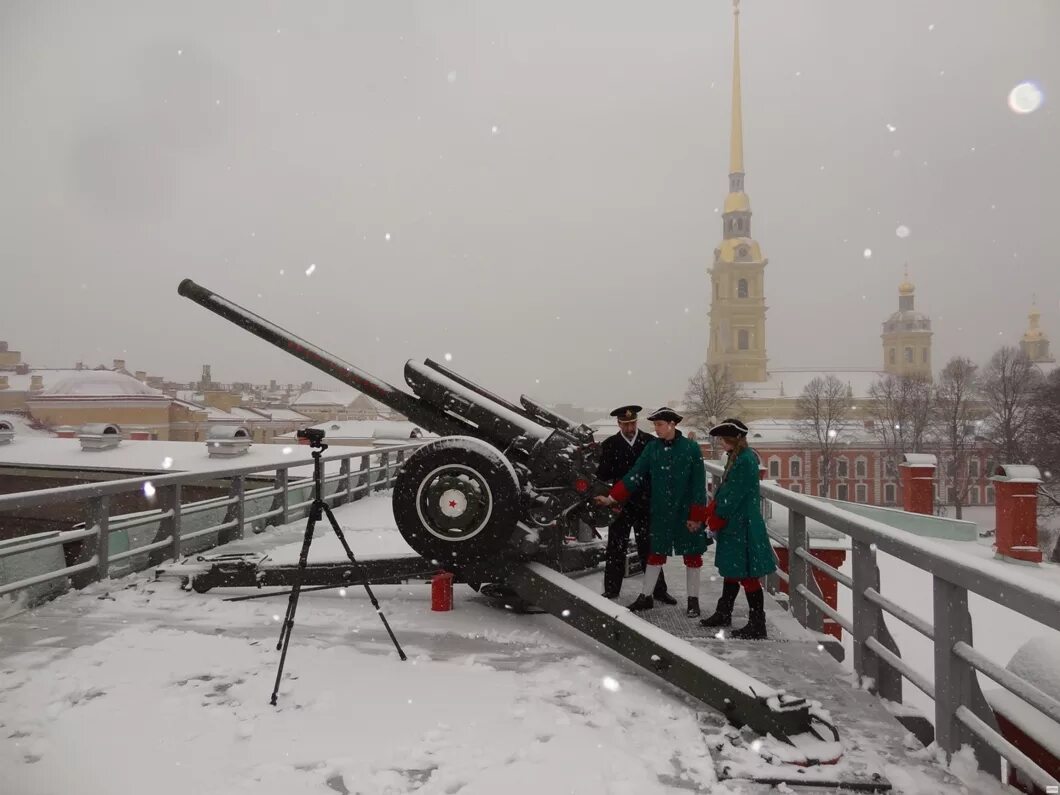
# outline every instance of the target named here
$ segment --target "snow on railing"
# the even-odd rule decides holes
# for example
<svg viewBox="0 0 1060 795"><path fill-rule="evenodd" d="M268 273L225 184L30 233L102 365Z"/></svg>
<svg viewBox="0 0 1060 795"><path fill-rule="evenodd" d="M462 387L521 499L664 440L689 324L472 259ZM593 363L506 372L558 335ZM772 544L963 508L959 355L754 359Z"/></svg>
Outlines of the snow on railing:
<svg viewBox="0 0 1060 795"><path fill-rule="evenodd" d="M204 475L196 472L174 473L52 488L0 496L0 512L76 502L85 504L85 522L69 531L36 536L21 543L17 537L0 546L0 560L11 558L24 563L27 555L59 547L66 564L41 572L39 564L33 567L35 573L0 585L0 597L59 580L78 589L98 580L152 567L166 560L242 538L247 527L262 530L270 518L280 525L302 518L312 501L312 479L292 480L290 469L313 465L308 455L277 466L254 465L209 471L209 481L230 481L229 495L184 504L181 486L203 483ZM325 463L340 462L340 471L325 477L325 500L337 504L356 500L368 493L389 488L409 453L423 444L419 443L376 449L341 452L332 446L323 456ZM112 517L110 499L129 494L147 494L158 498L159 509ZM246 491L246 477L265 474L274 480L275 485ZM43 598L56 596L54 587ZM359 460L359 469L350 463Z"/></svg>
<svg viewBox="0 0 1060 795"><path fill-rule="evenodd" d="M1060 630L1060 588L1026 575L1012 565L959 552L952 547L847 511L835 504L796 493L769 482L761 482L761 496L789 509L787 540L771 532L770 538L788 548L790 609L794 617L810 629L821 632L823 617L830 618L852 634L855 671L880 697L901 704L903 676L935 702L935 742L950 756L966 744L973 746L981 767L1001 778L1001 757L1045 791L1055 791L1058 780L1001 735L993 712L981 692L976 672L983 674L1060 725L1060 702L1010 671L1006 671L974 648L968 601L969 591L1051 628ZM879 550L933 575L933 624L925 621L882 595L877 556ZM934 678L933 682L904 662L883 621L884 611L930 639L934 647ZM850 537L852 557L849 578L811 554L806 528L807 517ZM852 591L852 617L843 616L826 603L815 586L814 568ZM719 478L724 468L708 460L708 473Z"/></svg>

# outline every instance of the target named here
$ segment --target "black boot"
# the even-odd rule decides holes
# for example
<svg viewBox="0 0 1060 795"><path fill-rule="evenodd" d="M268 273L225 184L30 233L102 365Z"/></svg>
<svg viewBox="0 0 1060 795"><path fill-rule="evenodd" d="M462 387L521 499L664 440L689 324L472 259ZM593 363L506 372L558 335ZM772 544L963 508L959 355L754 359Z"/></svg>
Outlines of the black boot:
<svg viewBox="0 0 1060 795"><path fill-rule="evenodd" d="M686 616L690 618L698 618L701 614L698 597L688 597L687 604Z"/></svg>
<svg viewBox="0 0 1060 795"><path fill-rule="evenodd" d="M767 639L767 634L764 607L764 592L760 589L756 591L747 593L747 599L749 607L749 621L747 625L732 632L732 637L738 639Z"/></svg>
<svg viewBox="0 0 1060 795"><path fill-rule="evenodd" d="M707 618L701 619L700 624L705 627L731 627L732 612L740 587L737 581L725 581L723 589L723 593L717 604L715 612Z"/></svg>
<svg viewBox="0 0 1060 795"><path fill-rule="evenodd" d="M652 596L643 594L639 594L633 603L629 605L628 609L633 612L639 612L653 609L654 605L654 601Z"/></svg>
<svg viewBox="0 0 1060 795"><path fill-rule="evenodd" d="M653 599L658 601L663 604L670 605L677 605L677 599L668 593L665 589L661 591L657 590L653 595Z"/></svg>

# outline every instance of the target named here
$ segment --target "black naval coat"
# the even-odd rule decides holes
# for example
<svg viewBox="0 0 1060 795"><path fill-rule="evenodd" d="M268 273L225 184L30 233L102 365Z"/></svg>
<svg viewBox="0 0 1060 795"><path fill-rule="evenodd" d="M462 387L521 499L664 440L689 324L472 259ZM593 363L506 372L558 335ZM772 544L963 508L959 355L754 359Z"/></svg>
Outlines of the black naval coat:
<svg viewBox="0 0 1060 795"><path fill-rule="evenodd" d="M626 475L649 442L654 437L638 429L637 435L633 443L628 442L619 432L601 442L601 457L597 472L598 478L609 483L617 482ZM648 517L650 510L650 483L638 489L623 506L623 512L628 514L629 518Z"/></svg>

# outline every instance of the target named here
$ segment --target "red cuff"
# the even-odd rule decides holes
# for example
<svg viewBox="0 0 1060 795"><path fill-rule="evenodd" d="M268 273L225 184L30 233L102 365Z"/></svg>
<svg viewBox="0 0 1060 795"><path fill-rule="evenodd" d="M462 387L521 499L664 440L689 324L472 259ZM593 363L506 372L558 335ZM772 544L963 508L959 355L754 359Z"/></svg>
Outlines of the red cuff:
<svg viewBox="0 0 1060 795"><path fill-rule="evenodd" d="M712 514L710 513L709 506L695 505L691 505L688 520L702 523L707 521Z"/></svg>
<svg viewBox="0 0 1060 795"><path fill-rule="evenodd" d="M622 480L618 480L614 485L609 494L610 497L620 502L625 502L630 497L630 493Z"/></svg>
<svg viewBox="0 0 1060 795"><path fill-rule="evenodd" d="M727 524L726 520L713 513L707 520L707 525L710 530L718 531L724 528Z"/></svg>

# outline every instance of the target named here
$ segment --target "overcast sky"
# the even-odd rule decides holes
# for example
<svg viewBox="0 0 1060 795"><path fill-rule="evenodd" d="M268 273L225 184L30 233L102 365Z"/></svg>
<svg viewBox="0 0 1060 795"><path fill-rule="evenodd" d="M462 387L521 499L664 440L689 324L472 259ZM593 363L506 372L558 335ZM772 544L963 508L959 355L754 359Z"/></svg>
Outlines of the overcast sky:
<svg viewBox="0 0 1060 795"><path fill-rule="evenodd" d="M531 2L46 2L5 0L0 6L0 336L35 366L109 363L113 357L171 379L192 380L208 361L217 380L329 380L176 294L177 282L188 276L374 373L399 384L405 359L452 355L451 367L503 393L598 406L673 401L706 354L711 252L721 238L720 206L727 190L732 16L728 0ZM744 0L741 14L746 167L754 233L770 262L766 274L768 355L773 366L878 366L880 324L895 307L903 263L909 262L919 307L934 318L936 365L958 352L982 360L998 345L1018 340L1035 290L1047 330L1060 350L1060 3L1043 0L855 2ZM1007 107L1008 91L1025 79L1037 81L1046 96L1038 111L1020 116Z"/></svg>

